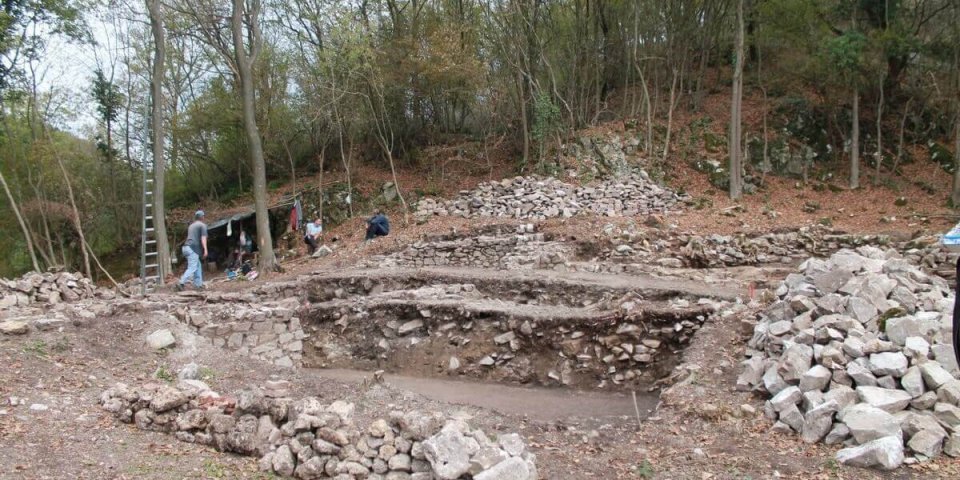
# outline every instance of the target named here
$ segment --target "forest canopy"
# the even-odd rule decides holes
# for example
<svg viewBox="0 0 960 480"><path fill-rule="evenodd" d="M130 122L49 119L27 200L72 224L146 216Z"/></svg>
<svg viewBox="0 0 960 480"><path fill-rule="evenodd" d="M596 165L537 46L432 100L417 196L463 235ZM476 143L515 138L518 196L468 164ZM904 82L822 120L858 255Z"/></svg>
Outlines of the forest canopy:
<svg viewBox="0 0 960 480"><path fill-rule="evenodd" d="M90 270L87 254L102 255L140 245L143 167L160 166L161 210L230 200L253 191L259 209L267 183L291 181L326 167L350 175L363 164L396 170L420 165L424 145L502 137L517 172L549 173L552 154L576 131L616 119L636 121L643 155L669 165L674 113L702 111L707 96L735 88L738 69L743 97L762 98L764 130L748 129L733 135L743 146L732 151L763 162L742 169L798 174L788 163L835 170L854 188L895 172L908 153L903 145L920 145L943 164L946 175L957 173L960 121L960 2L949 0L717 0L626 1L578 0L148 0L144 2L85 0L5 0L0 11L0 171L5 194L0 195L0 248L9 253L0 262L2 276L55 266ZM66 78L54 78L65 60L55 50L74 51Z"/></svg>

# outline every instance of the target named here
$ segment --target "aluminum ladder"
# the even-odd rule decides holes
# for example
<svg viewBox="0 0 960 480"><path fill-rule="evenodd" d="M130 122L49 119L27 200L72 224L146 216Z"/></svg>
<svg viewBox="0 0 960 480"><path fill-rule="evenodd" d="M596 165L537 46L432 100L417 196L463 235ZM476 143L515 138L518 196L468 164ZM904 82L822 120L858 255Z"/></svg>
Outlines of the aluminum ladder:
<svg viewBox="0 0 960 480"><path fill-rule="evenodd" d="M154 217L155 219L154 194L153 190L154 182L154 168L152 156L148 153L145 157L143 163L142 215L140 274L141 284L141 295L145 296L162 283L160 273L159 256Z"/></svg>

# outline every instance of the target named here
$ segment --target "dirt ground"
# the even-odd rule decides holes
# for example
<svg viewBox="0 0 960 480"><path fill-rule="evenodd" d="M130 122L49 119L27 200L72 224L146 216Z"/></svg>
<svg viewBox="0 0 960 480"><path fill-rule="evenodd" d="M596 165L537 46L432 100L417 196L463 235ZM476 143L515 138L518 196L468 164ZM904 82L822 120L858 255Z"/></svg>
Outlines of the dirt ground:
<svg viewBox="0 0 960 480"><path fill-rule="evenodd" d="M467 413L472 423L490 433L518 431L536 452L542 479L586 478L743 479L776 478L848 479L861 478L959 478L960 461L943 457L933 462L905 467L894 473L881 473L839 466L832 460L835 448L803 444L798 437L771 433L759 397L732 391L744 345L737 315L707 323L684 352L684 364L676 384L664 391L658 408L639 424L633 415L598 415L596 405L583 405L588 418L557 410L556 418L521 414L522 406L498 409L495 402L484 407L469 406L475 400L440 396L442 402L409 391L425 389L400 379L385 385L357 382L357 378L321 370L283 369L216 348L192 335L184 326L165 314L142 311L101 319L86 327L67 326L62 330L0 337L0 397L3 401L0 410L0 479L99 479L272 478L256 471L256 460L179 442L169 435L141 431L115 420L96 405L101 391L117 381L137 385L172 373L191 360L202 366L206 381L216 390L224 394L277 377L292 381L294 396L315 395L326 401L341 399L355 402L360 422L383 415L395 408ZM170 328L181 342L167 354L154 352L142 342L146 335L160 327ZM475 395L498 395L497 389L474 389ZM756 413L745 413L742 405L751 405Z"/></svg>
<svg viewBox="0 0 960 480"><path fill-rule="evenodd" d="M536 454L542 479L761 479L960 478L960 461L946 457L886 474L841 466L832 459L836 448L802 443L799 437L773 433L762 413L763 399L733 390L745 344L736 315L708 322L684 352L682 375L662 394L660 406L638 425L636 416L591 414L586 418L569 417L565 410L552 419L496 410L496 403L481 407L465 405L456 399L435 400L409 390L429 391L398 378L395 385L370 385L320 370L280 368L195 341L185 341L168 353L157 353L144 344L143 337L159 327L171 328L180 340L192 337L183 326L166 316L143 311L98 320L88 326L17 336L0 336L0 479L101 479L272 478L256 470L256 460L181 442L168 435L142 431L114 419L96 404L101 391L118 381L136 385L173 373L191 360L205 368L205 380L218 392L227 393L277 377L292 381L295 396L314 395L328 402L338 399L356 402L359 421L385 415L393 408L464 412L474 417L470 422L490 433L519 431ZM917 232L942 232L958 218L943 205L950 179L933 163L921 160L904 167L904 175L854 192L846 190L818 192L787 179L771 179L766 189L735 204L709 185L704 176L683 164L671 167L670 186L682 188L703 207L664 215L665 228L674 232L749 233L829 222L837 229L854 233L893 233L908 237ZM392 212L394 230L389 237L363 244L363 218L356 218L327 232L324 241L334 246L334 254L322 259L301 257L283 263L284 272L263 275L255 282L224 282L214 275L211 289L241 292L268 281L291 280L310 271L349 268L364 260L396 250L427 235L503 223L503 219L434 218L424 225L402 222L399 212ZM643 223L647 219L577 217L543 222L541 230L575 243L596 241L604 224ZM445 172L459 180L447 183L447 194L511 173L492 161L489 170L469 175ZM361 188L374 189L388 179L388 171L364 167L356 176L365 180ZM426 187L437 178L411 170L403 174L400 183L406 189ZM764 285L777 283L770 270L766 275L739 275L740 281ZM819 206L815 212L804 211L804 203L816 199ZM910 200L903 207L893 204L900 195ZM497 395L491 390L477 389L477 395ZM730 207L739 204L743 210L730 216ZM583 410L597 413L597 405Z"/></svg>

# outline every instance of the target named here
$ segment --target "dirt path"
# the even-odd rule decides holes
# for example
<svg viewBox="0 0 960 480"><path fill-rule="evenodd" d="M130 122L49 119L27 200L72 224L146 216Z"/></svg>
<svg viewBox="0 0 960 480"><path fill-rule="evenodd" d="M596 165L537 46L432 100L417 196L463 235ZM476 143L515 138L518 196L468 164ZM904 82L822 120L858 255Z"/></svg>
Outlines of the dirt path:
<svg viewBox="0 0 960 480"><path fill-rule="evenodd" d="M636 422L636 410L631 396L625 394L605 392L586 392L556 389L510 386L500 384L413 377L389 374L384 375L385 380L394 387L409 391L439 402L457 405L469 405L507 415L523 417L539 422L571 421L595 424L612 421ZM372 377L371 372L343 369L322 369L316 371L319 376L346 382L359 383ZM655 409L659 399L659 394L642 392L637 395L637 407L643 419L650 415Z"/></svg>

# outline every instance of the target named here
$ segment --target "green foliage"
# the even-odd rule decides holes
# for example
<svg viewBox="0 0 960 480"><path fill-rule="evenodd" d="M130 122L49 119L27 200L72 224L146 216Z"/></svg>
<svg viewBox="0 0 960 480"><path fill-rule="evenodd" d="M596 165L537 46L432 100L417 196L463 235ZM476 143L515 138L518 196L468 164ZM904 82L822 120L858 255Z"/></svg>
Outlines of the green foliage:
<svg viewBox="0 0 960 480"><path fill-rule="evenodd" d="M542 93L535 96L534 105L534 119L532 129L532 135L535 140L542 143L547 137L557 132L561 126L560 112L559 108L549 95Z"/></svg>
<svg viewBox="0 0 960 480"><path fill-rule="evenodd" d="M159 380L169 383L174 382L177 378L175 373L168 369L165 365L160 365L154 373L154 377Z"/></svg>
<svg viewBox="0 0 960 480"><path fill-rule="evenodd" d="M101 119L107 123L112 123L116 121L123 103L124 97L112 80L107 79L102 69L97 68L94 73L92 89L92 95L97 104L96 109Z"/></svg>
<svg viewBox="0 0 960 480"><path fill-rule="evenodd" d="M887 320L905 315L906 313L904 309L898 308L892 308L885 311L877 319L879 331L886 332L886 326Z"/></svg>
<svg viewBox="0 0 960 480"><path fill-rule="evenodd" d="M843 74L849 78L854 77L862 67L864 62L864 54L867 44L867 37L860 32L855 30L848 30L841 35L833 37L827 39L824 46L828 61Z"/></svg>

